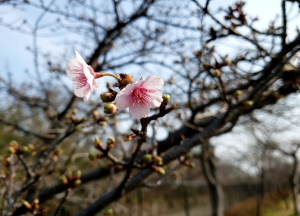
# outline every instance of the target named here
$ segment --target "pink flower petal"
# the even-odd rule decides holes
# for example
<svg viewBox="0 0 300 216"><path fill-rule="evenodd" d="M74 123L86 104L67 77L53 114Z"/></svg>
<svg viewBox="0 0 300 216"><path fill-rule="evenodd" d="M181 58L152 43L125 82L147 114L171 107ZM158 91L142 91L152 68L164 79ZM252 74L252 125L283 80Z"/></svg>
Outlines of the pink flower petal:
<svg viewBox="0 0 300 216"><path fill-rule="evenodd" d="M139 106L130 106L129 109L129 111L132 117L139 119L144 118L142 117L147 117L150 111L150 106L143 106L145 107Z"/></svg>
<svg viewBox="0 0 300 216"><path fill-rule="evenodd" d="M125 109L131 105L131 96L129 95L125 95L123 90L126 90L124 89L118 93L114 101L112 102L115 103L116 103L116 107L120 110L124 110Z"/></svg>
<svg viewBox="0 0 300 216"><path fill-rule="evenodd" d="M151 96L153 100L150 101L151 105L151 108L159 107L160 106L162 101L163 101L162 97L162 93L160 91L156 91L148 94Z"/></svg>
<svg viewBox="0 0 300 216"><path fill-rule="evenodd" d="M142 83L142 87L147 89L158 90L163 87L164 83L164 81L160 78L157 77L153 75L150 75L150 76L146 78L146 80Z"/></svg>

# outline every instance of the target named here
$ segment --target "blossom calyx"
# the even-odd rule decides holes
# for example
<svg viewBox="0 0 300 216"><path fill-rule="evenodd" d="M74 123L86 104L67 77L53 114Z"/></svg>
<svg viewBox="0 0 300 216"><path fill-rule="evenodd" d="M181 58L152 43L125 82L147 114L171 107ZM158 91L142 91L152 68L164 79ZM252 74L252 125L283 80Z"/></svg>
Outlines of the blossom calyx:
<svg viewBox="0 0 300 216"><path fill-rule="evenodd" d="M133 79L131 75L129 74L119 74L122 81L123 82L126 84L130 84L133 83Z"/></svg>
<svg viewBox="0 0 300 216"><path fill-rule="evenodd" d="M111 93L102 93L100 96L101 100L106 103L108 103L114 101L115 97L116 96Z"/></svg>
<svg viewBox="0 0 300 216"><path fill-rule="evenodd" d="M104 113L108 114L112 114L116 112L117 108L115 104L113 103L108 103L110 104L106 104L104 107Z"/></svg>

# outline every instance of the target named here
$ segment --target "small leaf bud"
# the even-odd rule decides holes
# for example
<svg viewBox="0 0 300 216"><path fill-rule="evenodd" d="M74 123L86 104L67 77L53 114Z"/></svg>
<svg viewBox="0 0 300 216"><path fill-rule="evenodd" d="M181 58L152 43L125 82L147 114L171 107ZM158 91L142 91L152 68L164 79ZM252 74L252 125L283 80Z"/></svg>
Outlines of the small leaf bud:
<svg viewBox="0 0 300 216"><path fill-rule="evenodd" d="M75 187L81 184L82 181L79 179L75 180L73 183L74 188Z"/></svg>
<svg viewBox="0 0 300 216"><path fill-rule="evenodd" d="M76 179L80 179L81 175L81 171L79 169L76 173Z"/></svg>
<svg viewBox="0 0 300 216"><path fill-rule="evenodd" d="M80 131L81 130L81 126L80 125L76 125L75 127L75 131Z"/></svg>
<svg viewBox="0 0 300 216"><path fill-rule="evenodd" d="M107 144L107 148L111 148L114 147L115 142L115 138L114 137L110 137L109 139L108 137Z"/></svg>
<svg viewBox="0 0 300 216"><path fill-rule="evenodd" d="M75 115L76 115L77 111L77 109L75 107L72 111L72 114Z"/></svg>
<svg viewBox="0 0 300 216"><path fill-rule="evenodd" d="M23 146L25 147L22 147L21 151L24 153L26 153L30 150L29 149L27 146Z"/></svg>
<svg viewBox="0 0 300 216"><path fill-rule="evenodd" d="M254 104L254 102L250 100L249 100L244 103L244 104L246 108L251 108Z"/></svg>
<svg viewBox="0 0 300 216"><path fill-rule="evenodd" d="M154 160L154 163L160 166L164 165L163 164L163 159L161 157L157 156L153 156Z"/></svg>
<svg viewBox="0 0 300 216"><path fill-rule="evenodd" d="M7 151L9 155L10 154L14 154L16 152L15 148L11 147L9 147Z"/></svg>
<svg viewBox="0 0 300 216"><path fill-rule="evenodd" d="M131 140L137 135L135 134L130 134L132 135L128 135L124 138L124 142L126 142Z"/></svg>
<svg viewBox="0 0 300 216"><path fill-rule="evenodd" d="M108 105L107 103L104 107L104 113L108 114L112 114L116 112L117 108L115 105L116 104L110 103Z"/></svg>
<svg viewBox="0 0 300 216"><path fill-rule="evenodd" d="M215 77L220 77L221 75L221 70L219 69L215 69L214 73L212 74L214 78Z"/></svg>
<svg viewBox="0 0 300 216"><path fill-rule="evenodd" d="M62 175L64 176L60 176L59 179L60 182L65 185L68 183L68 178L67 180L66 176Z"/></svg>
<svg viewBox="0 0 300 216"><path fill-rule="evenodd" d="M152 169L161 176L165 175L165 170L161 167L152 166Z"/></svg>
<svg viewBox="0 0 300 216"><path fill-rule="evenodd" d="M241 94L242 96L242 91L241 90L237 90L234 92L234 96L236 99L240 98Z"/></svg>
<svg viewBox="0 0 300 216"><path fill-rule="evenodd" d="M96 155L93 153L89 153L89 154L88 158L92 161L94 161L96 159Z"/></svg>
<svg viewBox="0 0 300 216"><path fill-rule="evenodd" d="M23 204L27 209L31 209L31 207L30 203L25 200L21 200Z"/></svg>
<svg viewBox="0 0 300 216"><path fill-rule="evenodd" d="M112 216L113 214L113 209L111 208L109 208L105 210L104 216Z"/></svg>
<svg viewBox="0 0 300 216"><path fill-rule="evenodd" d="M105 127L107 125L106 121L101 121L98 123L101 127Z"/></svg>
<svg viewBox="0 0 300 216"><path fill-rule="evenodd" d="M102 144L100 140L97 136L95 136L94 145L95 148L98 149L103 149Z"/></svg>
<svg viewBox="0 0 300 216"><path fill-rule="evenodd" d="M146 162L146 164L151 162L152 160L152 155L148 154L144 155L143 160L145 164Z"/></svg>
<svg viewBox="0 0 300 216"><path fill-rule="evenodd" d="M100 96L101 100L106 103L108 103L114 101L115 97L112 93L102 93Z"/></svg>
<svg viewBox="0 0 300 216"><path fill-rule="evenodd" d="M98 111L96 110L94 110L93 113L94 118L97 119L99 115Z"/></svg>
<svg viewBox="0 0 300 216"><path fill-rule="evenodd" d="M163 97L162 105L165 106L169 103L170 99L170 95L166 94L164 95L163 95L162 99Z"/></svg>

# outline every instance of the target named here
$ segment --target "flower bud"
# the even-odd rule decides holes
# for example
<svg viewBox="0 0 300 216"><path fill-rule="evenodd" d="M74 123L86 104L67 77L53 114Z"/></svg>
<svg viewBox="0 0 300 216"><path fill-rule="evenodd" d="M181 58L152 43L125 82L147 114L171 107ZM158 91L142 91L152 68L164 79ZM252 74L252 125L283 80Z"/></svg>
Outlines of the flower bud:
<svg viewBox="0 0 300 216"><path fill-rule="evenodd" d="M124 142L126 142L131 140L137 135L135 134L130 134L132 135L128 135L124 138Z"/></svg>
<svg viewBox="0 0 300 216"><path fill-rule="evenodd" d="M76 115L77 111L77 109L75 107L72 111L72 114L75 115Z"/></svg>
<svg viewBox="0 0 300 216"><path fill-rule="evenodd" d="M82 181L79 179L75 180L73 183L74 188L75 187L81 184Z"/></svg>
<svg viewBox="0 0 300 216"><path fill-rule="evenodd" d="M115 97L112 93L102 93L100 96L101 100L106 103L108 103L114 101Z"/></svg>
<svg viewBox="0 0 300 216"><path fill-rule="evenodd" d="M103 149L102 143L101 143L100 139L96 136L95 135L94 146L96 149Z"/></svg>
<svg viewBox="0 0 300 216"><path fill-rule="evenodd" d="M96 110L94 110L93 113L94 118L97 119L99 115L98 111Z"/></svg>
<svg viewBox="0 0 300 216"><path fill-rule="evenodd" d="M64 176L60 176L59 179L60 182L65 185L68 184L68 178L67 180L66 176L62 175Z"/></svg>
<svg viewBox="0 0 300 216"><path fill-rule="evenodd" d="M110 137L109 139L108 137L107 144L107 148L113 148L115 143L115 138L114 137Z"/></svg>
<svg viewBox="0 0 300 216"><path fill-rule="evenodd" d="M250 100L249 100L244 103L244 104L246 108L251 108L254 104L254 102Z"/></svg>
<svg viewBox="0 0 300 216"><path fill-rule="evenodd" d="M154 160L154 163L158 165L158 166L162 166L163 164L163 159L161 157L157 156L153 156Z"/></svg>
<svg viewBox="0 0 300 216"><path fill-rule="evenodd" d="M93 153L89 153L89 154L88 158L92 161L94 161L96 159L96 155Z"/></svg>
<svg viewBox="0 0 300 216"><path fill-rule="evenodd" d="M162 99L163 97L162 105L165 106L169 103L170 99L170 95L166 94L164 95L163 95Z"/></svg>
<svg viewBox="0 0 300 216"><path fill-rule="evenodd" d="M133 81L132 76L129 74L119 74L121 79L122 79L122 81L128 84L132 83Z"/></svg>
<svg viewBox="0 0 300 216"><path fill-rule="evenodd" d="M112 114L116 112L117 108L115 105L116 104L110 103L108 105L107 103L104 107L104 113L108 114Z"/></svg>
<svg viewBox="0 0 300 216"><path fill-rule="evenodd" d="M229 66L233 63L229 60L225 60L223 63L224 66Z"/></svg>
<svg viewBox="0 0 300 216"><path fill-rule="evenodd" d="M27 146L23 146L25 147L22 147L21 151L24 153L26 153L30 150L29 149Z"/></svg>
<svg viewBox="0 0 300 216"><path fill-rule="evenodd" d="M7 151L9 155L10 154L14 154L16 152L15 148L11 147L9 147Z"/></svg>
<svg viewBox="0 0 300 216"><path fill-rule="evenodd" d="M109 208L105 210L104 216L112 216L113 214L113 209L111 208Z"/></svg>
<svg viewBox="0 0 300 216"><path fill-rule="evenodd" d="M76 125L75 127L75 131L80 131L81 130L81 126L80 125Z"/></svg>
<svg viewBox="0 0 300 216"><path fill-rule="evenodd" d="M172 78L170 78L169 81L170 84L174 84L174 79Z"/></svg>
<svg viewBox="0 0 300 216"><path fill-rule="evenodd" d="M79 179L80 179L81 175L81 171L79 169L76 173L76 177L74 178Z"/></svg>
<svg viewBox="0 0 300 216"><path fill-rule="evenodd" d="M202 67L204 70L208 70L214 67L208 63L204 63L203 62Z"/></svg>
<svg viewBox="0 0 300 216"><path fill-rule="evenodd" d="M194 168L195 167L195 163L191 162L188 167L190 168Z"/></svg>
<svg viewBox="0 0 300 216"><path fill-rule="evenodd" d="M23 204L27 209L31 209L31 207L30 203L25 200L21 200Z"/></svg>
<svg viewBox="0 0 300 216"><path fill-rule="evenodd" d="M148 154L144 155L143 160L145 164L146 162L146 164L151 162L152 160L152 155Z"/></svg>
<svg viewBox="0 0 300 216"><path fill-rule="evenodd" d="M215 69L214 73L212 74L214 78L215 77L220 77L221 75L221 70L219 69Z"/></svg>
<svg viewBox="0 0 300 216"><path fill-rule="evenodd" d="M9 157L6 158L6 163L10 164L9 163L11 162L11 158Z"/></svg>
<svg viewBox="0 0 300 216"><path fill-rule="evenodd" d="M234 96L236 99L240 98L241 94L242 96L242 91L241 90L237 90L234 92Z"/></svg>
<svg viewBox="0 0 300 216"><path fill-rule="evenodd" d="M107 125L106 121L101 121L98 123L101 127L105 127Z"/></svg>
<svg viewBox="0 0 300 216"><path fill-rule="evenodd" d="M161 167L152 166L152 168L154 171L155 172L159 174L161 176L165 175L165 170Z"/></svg>

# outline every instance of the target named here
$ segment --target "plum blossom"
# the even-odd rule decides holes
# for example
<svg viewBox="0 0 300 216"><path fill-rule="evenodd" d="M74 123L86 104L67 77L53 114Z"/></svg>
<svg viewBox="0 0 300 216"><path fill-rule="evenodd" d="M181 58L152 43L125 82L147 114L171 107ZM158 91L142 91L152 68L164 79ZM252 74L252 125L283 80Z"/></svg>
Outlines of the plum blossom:
<svg viewBox="0 0 300 216"><path fill-rule="evenodd" d="M95 73L91 66L87 65L87 64L77 51L75 51L76 55L76 59L72 59L67 63L66 70L67 74L73 81L73 86L74 94L79 97L83 97L84 101L88 101L90 94L93 89L93 84L97 87L95 80Z"/></svg>
<svg viewBox="0 0 300 216"><path fill-rule="evenodd" d="M141 79L132 84L129 84L123 89L118 93L113 103L116 103L116 105L119 110L123 110L129 107L129 111L132 117L139 119L144 118L142 117L147 117L149 113L151 108L159 107L163 101L162 97L162 93L158 90L163 87L164 81L160 78L152 75L143 80Z"/></svg>

